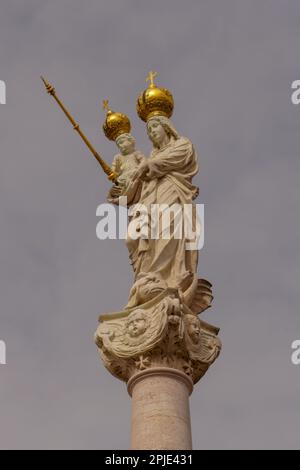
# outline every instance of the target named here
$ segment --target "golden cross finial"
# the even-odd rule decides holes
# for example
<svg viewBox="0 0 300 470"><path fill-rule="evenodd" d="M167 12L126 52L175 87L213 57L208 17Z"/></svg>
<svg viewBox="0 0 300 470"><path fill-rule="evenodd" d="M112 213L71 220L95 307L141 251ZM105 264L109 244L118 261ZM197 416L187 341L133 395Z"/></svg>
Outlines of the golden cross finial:
<svg viewBox="0 0 300 470"><path fill-rule="evenodd" d="M154 78L159 74L156 72L150 71L148 77L146 78L146 82L150 81L150 87L154 87L155 86L154 82Z"/></svg>
<svg viewBox="0 0 300 470"><path fill-rule="evenodd" d="M103 110L110 111L109 102L109 100L103 100Z"/></svg>

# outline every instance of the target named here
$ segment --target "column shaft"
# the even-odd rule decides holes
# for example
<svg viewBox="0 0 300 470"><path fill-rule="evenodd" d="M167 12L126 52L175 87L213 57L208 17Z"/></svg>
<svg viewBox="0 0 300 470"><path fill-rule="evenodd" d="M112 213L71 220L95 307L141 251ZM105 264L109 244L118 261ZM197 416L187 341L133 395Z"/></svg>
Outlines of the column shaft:
<svg viewBox="0 0 300 470"><path fill-rule="evenodd" d="M143 449L156 450L189 450L192 448L191 425L189 405L189 396L193 388L193 384L190 378L185 374L175 369L165 368L148 369L133 376L128 383L128 391L132 398L131 448L137 450Z"/></svg>

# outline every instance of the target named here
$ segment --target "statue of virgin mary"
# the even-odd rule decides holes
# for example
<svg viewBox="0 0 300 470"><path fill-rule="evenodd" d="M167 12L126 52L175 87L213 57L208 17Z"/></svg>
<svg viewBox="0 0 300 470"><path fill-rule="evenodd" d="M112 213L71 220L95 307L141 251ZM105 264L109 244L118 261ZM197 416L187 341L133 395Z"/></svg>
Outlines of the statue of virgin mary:
<svg viewBox="0 0 300 470"><path fill-rule="evenodd" d="M190 233L197 233L197 215L196 208L193 202L199 192L198 187L192 184L192 178L198 173L198 160L196 151L192 143L188 138L180 136L169 118L173 110L173 97L168 90L155 87L152 76L150 87L140 95L137 104L138 115L147 123L147 132L153 146L149 158L138 167L132 179L132 186L136 185L137 181L142 181L142 186L137 213L140 217L139 206L148 214L148 237L131 237L129 233L126 241L135 275L139 277L139 283L143 273L148 279L150 274L156 278L158 283L163 282L169 287L179 289L185 302L189 304L195 296L198 285L197 267L198 261L198 254L197 243L193 249L189 249L191 240ZM169 220L168 233L165 237L165 227L162 223L165 211L168 211ZM178 231L177 223L184 225ZM155 225L155 237L151 236ZM157 208L158 212L153 211L153 207ZM131 215L134 220L135 213Z"/></svg>
<svg viewBox="0 0 300 470"><path fill-rule="evenodd" d="M137 229L132 236L132 231L128 230L126 242L136 282L140 287L144 282L150 292L158 286L178 289L183 302L194 311L199 310L199 298L203 303L203 295L208 295L209 305L212 298L210 284L203 285L203 280L199 280L197 275L199 226L194 201L200 191L191 181L198 171L198 156L192 143L188 138L180 136L170 120L174 106L173 95L166 89L157 87L153 81L154 76L150 74L151 85L139 97L137 103L137 112L141 119L146 122L147 132L153 146L149 158L144 158L127 180L126 188L121 195L127 197L127 204L131 207L129 221ZM129 305L138 303L136 298L129 297ZM198 292L202 292L194 307L195 301ZM133 286L132 292L138 292ZM116 188L119 197L120 189ZM140 229L140 235L136 233ZM117 203L115 198L112 202Z"/></svg>

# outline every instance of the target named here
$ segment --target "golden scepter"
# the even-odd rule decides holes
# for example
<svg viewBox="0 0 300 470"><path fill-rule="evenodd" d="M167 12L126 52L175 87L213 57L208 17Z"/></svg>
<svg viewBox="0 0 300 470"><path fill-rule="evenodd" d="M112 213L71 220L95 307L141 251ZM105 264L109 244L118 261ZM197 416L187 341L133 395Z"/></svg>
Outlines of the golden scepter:
<svg viewBox="0 0 300 470"><path fill-rule="evenodd" d="M42 81L43 81L47 91L51 95L52 95L67 117L73 125L74 130L76 130L97 160L108 177L108 179L116 183L118 175L112 171L110 167L101 157L94 148L85 135L81 130L78 123L76 123L74 119L66 108L56 94L55 88L51 85L41 76Z"/></svg>

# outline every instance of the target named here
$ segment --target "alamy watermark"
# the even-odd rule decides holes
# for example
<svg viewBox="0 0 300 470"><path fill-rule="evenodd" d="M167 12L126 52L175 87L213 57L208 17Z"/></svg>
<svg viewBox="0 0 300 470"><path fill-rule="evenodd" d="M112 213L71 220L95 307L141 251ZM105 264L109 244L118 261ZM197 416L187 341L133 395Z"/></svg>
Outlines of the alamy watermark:
<svg viewBox="0 0 300 470"><path fill-rule="evenodd" d="M181 204L175 203L171 205L165 204L152 204L148 207L140 203L134 205L127 209L127 197L120 197L118 215L114 206L107 203L99 205L95 214L101 218L97 225L96 230L97 238L101 240L110 239L129 239L136 240L140 239L149 240L167 240L172 239L185 240L185 250L201 250L204 245L204 204Z"/></svg>
<svg viewBox="0 0 300 470"><path fill-rule="evenodd" d="M4 81L2 80L0 80L0 104L6 104L6 85Z"/></svg>
<svg viewBox="0 0 300 470"><path fill-rule="evenodd" d="M6 365L6 345L4 341L0 340L0 365ZM2 80L0 80L0 104L6 104L6 85L4 81Z"/></svg>
<svg viewBox="0 0 300 470"><path fill-rule="evenodd" d="M300 80L296 80L292 83L291 87L293 91L291 96L291 100L294 105L299 105L300 103Z"/></svg>
<svg viewBox="0 0 300 470"><path fill-rule="evenodd" d="M4 341L0 340L0 365L6 365L6 345Z"/></svg>
<svg viewBox="0 0 300 470"><path fill-rule="evenodd" d="M293 351L291 357L291 361L293 365L300 365L300 340L296 340L292 342L291 347Z"/></svg>
<svg viewBox="0 0 300 470"><path fill-rule="evenodd" d="M294 340L291 345L292 352L291 357L291 361L293 365L300 365L300 340ZM291 95L291 100L294 105L299 105L300 103L300 80L296 80L292 82L291 87L293 91Z"/></svg>

